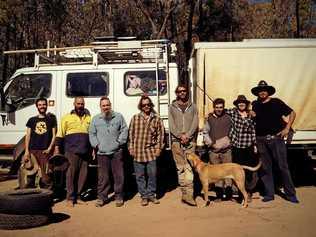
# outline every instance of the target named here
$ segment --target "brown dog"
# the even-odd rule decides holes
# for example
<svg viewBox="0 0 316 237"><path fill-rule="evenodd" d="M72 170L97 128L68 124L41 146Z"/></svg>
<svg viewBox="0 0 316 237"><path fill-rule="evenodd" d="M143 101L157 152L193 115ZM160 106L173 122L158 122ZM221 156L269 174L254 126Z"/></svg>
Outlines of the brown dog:
<svg viewBox="0 0 316 237"><path fill-rule="evenodd" d="M219 180L229 178L233 179L244 198L242 205L244 207L248 207L248 197L247 193L245 189L245 174L244 169L252 171L257 171L261 165L261 160L258 165L254 167L244 166L234 163L228 163L212 165L213 164L207 164L201 161L197 155L191 152L187 152L186 157L192 166L198 174L201 182L204 193L204 198L207 206L209 203L208 195L209 183L215 183Z"/></svg>

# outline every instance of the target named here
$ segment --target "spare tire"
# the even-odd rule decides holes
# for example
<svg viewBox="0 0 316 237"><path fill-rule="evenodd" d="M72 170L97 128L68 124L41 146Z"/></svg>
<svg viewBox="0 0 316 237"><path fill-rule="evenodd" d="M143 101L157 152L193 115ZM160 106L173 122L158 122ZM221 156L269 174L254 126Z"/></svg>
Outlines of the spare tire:
<svg viewBox="0 0 316 237"><path fill-rule="evenodd" d="M53 192L49 190L43 189L21 189L17 190L5 192L0 193L0 213L5 214L29 215L46 215L52 213L52 209L53 201L52 196Z"/></svg>
<svg viewBox="0 0 316 237"><path fill-rule="evenodd" d="M1 214L0 212L0 229L5 229L9 230L16 229L22 229L34 227L43 225L47 223L49 219L49 216L43 215L25 215L5 214Z"/></svg>

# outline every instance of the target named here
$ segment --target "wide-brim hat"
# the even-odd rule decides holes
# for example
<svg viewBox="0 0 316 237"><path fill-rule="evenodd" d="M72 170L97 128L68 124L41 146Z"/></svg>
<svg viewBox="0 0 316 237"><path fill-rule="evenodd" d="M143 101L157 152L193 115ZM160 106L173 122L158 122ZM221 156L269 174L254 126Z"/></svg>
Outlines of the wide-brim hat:
<svg viewBox="0 0 316 237"><path fill-rule="evenodd" d="M251 89L252 94L256 96L258 96L258 93L262 91L267 91L269 95L273 95L275 92L275 88L272 86L268 85L266 81L262 80L260 82L259 80L258 86L255 87Z"/></svg>
<svg viewBox="0 0 316 237"><path fill-rule="evenodd" d="M244 104L249 105L250 101L248 100L247 99L245 95L238 95L237 98L233 103L236 107L239 103L246 103Z"/></svg>
<svg viewBox="0 0 316 237"><path fill-rule="evenodd" d="M21 167L25 170L26 175L29 176L33 175L37 173L39 169L39 167L36 157L32 154L30 154L30 158L26 161L25 160Z"/></svg>
<svg viewBox="0 0 316 237"><path fill-rule="evenodd" d="M67 158L62 154L56 154L49 158L48 163L52 170L55 171L66 171L69 165L69 162Z"/></svg>

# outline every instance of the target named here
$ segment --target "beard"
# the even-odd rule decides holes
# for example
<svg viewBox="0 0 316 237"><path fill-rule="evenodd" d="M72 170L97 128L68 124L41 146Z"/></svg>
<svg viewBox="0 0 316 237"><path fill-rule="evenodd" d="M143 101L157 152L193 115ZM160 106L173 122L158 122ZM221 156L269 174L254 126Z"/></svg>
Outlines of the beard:
<svg viewBox="0 0 316 237"><path fill-rule="evenodd" d="M109 120L112 118L112 111L107 111L102 113L104 118L104 119Z"/></svg>
<svg viewBox="0 0 316 237"><path fill-rule="evenodd" d="M84 115L84 108L76 108L75 110L77 115L82 116Z"/></svg>

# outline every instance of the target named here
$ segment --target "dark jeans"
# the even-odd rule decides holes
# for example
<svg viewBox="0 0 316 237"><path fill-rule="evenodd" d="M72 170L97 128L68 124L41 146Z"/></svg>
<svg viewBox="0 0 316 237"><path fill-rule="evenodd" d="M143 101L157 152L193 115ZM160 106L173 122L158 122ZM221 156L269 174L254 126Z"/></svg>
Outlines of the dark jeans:
<svg viewBox="0 0 316 237"><path fill-rule="evenodd" d="M139 192L142 198L144 198L155 197L156 195L157 177L156 179L157 171L156 164L156 160L152 160L154 161L144 162L138 162L134 161L134 167L138 189ZM146 179L145 175L147 171L148 180L147 181L147 186L146 183Z"/></svg>
<svg viewBox="0 0 316 237"><path fill-rule="evenodd" d="M273 177L272 168L273 163L276 164L281 173L281 176L283 184L285 195L289 197L296 195L295 189L290 173L288 166L287 159L287 149L285 143L283 139L279 137L275 137L271 139L266 139L261 137L257 137L257 146L260 157L262 161L262 171L261 178L263 182L265 191L265 196L273 197L275 192L274 181Z"/></svg>
<svg viewBox="0 0 316 237"><path fill-rule="evenodd" d="M67 199L75 201L80 193L83 191L83 188L86 181L88 169L88 166L87 155L80 155L68 152L66 152L65 155L67 158L69 162L69 166L67 170L66 179Z"/></svg>
<svg viewBox="0 0 316 237"><path fill-rule="evenodd" d="M123 200L124 173L123 160L123 150L121 149L113 154L109 155L97 155L98 165L98 199L105 201L107 201L110 190L111 185L110 180L110 174L112 170L114 182L114 186L115 198L117 200Z"/></svg>
<svg viewBox="0 0 316 237"><path fill-rule="evenodd" d="M233 163L236 163L240 165L244 165L248 166L253 167L257 165L259 161L260 160L256 159L253 149L254 149L252 145L251 147L243 148L232 147L232 159ZM252 181L254 173L253 171L245 170L244 169L245 173L246 189L247 191L251 191L250 185Z"/></svg>

